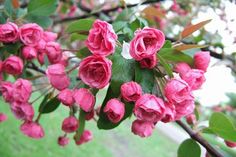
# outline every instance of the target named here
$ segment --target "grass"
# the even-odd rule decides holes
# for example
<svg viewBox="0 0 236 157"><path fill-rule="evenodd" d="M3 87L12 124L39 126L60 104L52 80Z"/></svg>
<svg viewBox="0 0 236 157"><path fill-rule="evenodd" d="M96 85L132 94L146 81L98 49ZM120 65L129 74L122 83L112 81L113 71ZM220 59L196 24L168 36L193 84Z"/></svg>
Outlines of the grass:
<svg viewBox="0 0 236 157"><path fill-rule="evenodd" d="M144 139L139 137L132 134L130 130L131 120L128 120L115 129L111 131L98 130L94 121L89 121L86 125L86 129L93 131L94 139L90 142L81 146L76 146L73 140L64 148L57 146L57 137L63 134L61 130L61 123L64 118L68 116L68 109L62 105L54 112L50 114L42 115L40 122L43 126L45 130L45 137L39 140L31 139L25 136L19 131L19 127L22 122L15 119L10 111L9 106L0 99L0 112L3 112L7 114L9 119L5 122L0 124L0 157L62 157L68 156L73 157L135 157L151 157L155 156L166 157L172 157L176 156L177 149L177 145L169 139L156 131L154 131L153 135L149 138ZM34 104L35 110L38 108L38 104ZM71 140L73 135L70 135Z"/></svg>

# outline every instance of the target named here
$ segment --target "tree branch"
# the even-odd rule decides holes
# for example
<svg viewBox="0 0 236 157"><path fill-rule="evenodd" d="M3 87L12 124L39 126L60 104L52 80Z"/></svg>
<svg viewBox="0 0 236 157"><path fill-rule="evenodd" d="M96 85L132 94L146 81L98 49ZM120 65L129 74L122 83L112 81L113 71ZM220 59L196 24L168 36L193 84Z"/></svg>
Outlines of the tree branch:
<svg viewBox="0 0 236 157"><path fill-rule="evenodd" d="M223 155L221 154L213 147L200 135L197 133L196 133L181 121L180 120L175 122L188 133L190 137L201 144L208 152L209 153L213 156L216 157L223 157Z"/></svg>
<svg viewBox="0 0 236 157"><path fill-rule="evenodd" d="M45 76L46 72L42 69L41 69L38 67L33 63L32 63L28 65L27 64L27 68L31 69L40 73L44 74Z"/></svg>

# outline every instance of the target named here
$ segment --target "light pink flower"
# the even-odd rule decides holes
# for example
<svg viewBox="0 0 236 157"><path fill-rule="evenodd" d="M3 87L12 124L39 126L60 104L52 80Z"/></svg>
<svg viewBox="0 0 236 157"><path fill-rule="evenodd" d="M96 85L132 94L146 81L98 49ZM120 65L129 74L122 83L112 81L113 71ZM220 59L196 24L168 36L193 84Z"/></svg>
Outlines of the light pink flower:
<svg viewBox="0 0 236 157"><path fill-rule="evenodd" d="M131 81L132 82L127 82L123 84L122 85L120 89L121 90L121 94L124 99L125 100L129 102L133 102L132 101L134 102L139 99L142 94L142 89L140 85L138 83Z"/></svg>
<svg viewBox="0 0 236 157"><path fill-rule="evenodd" d="M73 116L72 116L65 118L63 121L62 126L62 130L67 133L71 133L76 131L78 129L79 125L78 120Z"/></svg>
<svg viewBox="0 0 236 157"><path fill-rule="evenodd" d="M0 112L0 123L6 121L8 118L6 114Z"/></svg>
<svg viewBox="0 0 236 157"><path fill-rule="evenodd" d="M76 103L80 108L86 112L89 112L93 110L95 103L95 98L91 92L87 89L83 88L78 89L74 90L74 94L73 96Z"/></svg>
<svg viewBox="0 0 236 157"><path fill-rule="evenodd" d="M125 111L125 107L123 103L117 99L113 99L115 98L111 99L107 102L107 103L103 110L104 112L107 116L109 120L113 123L117 123L124 117Z"/></svg>
<svg viewBox="0 0 236 157"><path fill-rule="evenodd" d="M48 57L50 63L53 64L57 63L61 61L62 55L60 44L59 44L55 42L49 42L46 44L45 51Z"/></svg>
<svg viewBox="0 0 236 157"><path fill-rule="evenodd" d="M60 136L58 139L58 145L59 145L63 147L69 144L69 138L68 137Z"/></svg>
<svg viewBox="0 0 236 157"><path fill-rule="evenodd" d="M58 35L56 33L47 31L44 31L43 34L42 38L45 42L49 42L54 41L57 39Z"/></svg>
<svg viewBox="0 0 236 157"><path fill-rule="evenodd" d="M11 105L11 110L17 119L28 121L32 121L34 116L34 110L31 104L27 103L21 103L13 102Z"/></svg>
<svg viewBox="0 0 236 157"><path fill-rule="evenodd" d="M130 54L134 59L139 61L145 58L146 58L150 57L154 55L161 49L164 44L165 40L165 36L163 32L157 29L146 27L141 30L137 30L135 33L135 37L131 40L130 47Z"/></svg>
<svg viewBox="0 0 236 157"><path fill-rule="evenodd" d="M195 106L194 102L194 98L191 99L182 101L183 102L174 104L175 106L175 112L176 112L175 116L175 120L179 120L183 117L192 113L193 113Z"/></svg>
<svg viewBox="0 0 236 157"><path fill-rule="evenodd" d="M16 75L18 75L22 73L23 71L23 63L22 59L18 57L13 55L14 56L11 56L4 61L3 64L3 71L9 74Z"/></svg>
<svg viewBox="0 0 236 157"><path fill-rule="evenodd" d="M197 53L194 55L194 67L197 69L204 70L202 71L206 72L210 62L210 52L206 51L201 51Z"/></svg>
<svg viewBox="0 0 236 157"><path fill-rule="evenodd" d="M93 27L90 29L88 37L85 43L89 49L93 54L103 56L107 56L111 54L115 51L115 46L117 38L117 36L114 31L111 25L105 21L97 20L93 23Z"/></svg>
<svg viewBox="0 0 236 157"><path fill-rule="evenodd" d="M136 101L134 109L134 113L136 117L140 120L152 122L157 122L162 119L165 114L165 107L164 103L162 99L157 97L154 95L148 94L144 94Z"/></svg>
<svg viewBox="0 0 236 157"><path fill-rule="evenodd" d="M31 60L37 57L37 51L34 47L28 46L24 46L22 50L22 54L23 58L27 60Z"/></svg>
<svg viewBox="0 0 236 157"><path fill-rule="evenodd" d="M151 122L139 120L135 120L132 124L131 130L134 134L139 136L142 137L147 137L151 136L154 128L154 124Z"/></svg>
<svg viewBox="0 0 236 157"><path fill-rule="evenodd" d="M60 92L58 96L58 101L59 99L62 103L63 104L67 106L72 106L75 102L75 101L73 97L73 93L74 94L72 90L69 89L65 89L61 91Z"/></svg>
<svg viewBox="0 0 236 157"><path fill-rule="evenodd" d="M23 134L27 136L35 139L39 139L44 137L44 131L41 125L35 122L32 122L26 121L21 125L20 129Z"/></svg>
<svg viewBox="0 0 236 157"><path fill-rule="evenodd" d="M77 145L85 144L86 143L92 140L93 138L92 132L88 130L84 130L84 131L81 136L79 140L75 141Z"/></svg>
<svg viewBox="0 0 236 157"><path fill-rule="evenodd" d="M100 89L104 87L109 83L111 76L112 71L111 73L112 62L104 57L98 56L91 56L87 57L81 61L79 69L79 76L82 81L86 84L93 88L97 88Z"/></svg>
<svg viewBox="0 0 236 157"><path fill-rule="evenodd" d="M0 27L0 42L7 43L16 42L18 40L19 36L19 30L17 25L11 22L9 22L5 24L1 24Z"/></svg>
<svg viewBox="0 0 236 157"><path fill-rule="evenodd" d="M182 62L178 63L177 63L174 68L175 69L173 70L181 75L187 73L190 69L191 71L191 67L186 63Z"/></svg>
<svg viewBox="0 0 236 157"><path fill-rule="evenodd" d="M19 79L14 83L13 88L14 88L13 91L13 97L14 101L19 102L28 102L29 99L31 95L32 91L32 85L30 81L23 79L19 78L21 79Z"/></svg>

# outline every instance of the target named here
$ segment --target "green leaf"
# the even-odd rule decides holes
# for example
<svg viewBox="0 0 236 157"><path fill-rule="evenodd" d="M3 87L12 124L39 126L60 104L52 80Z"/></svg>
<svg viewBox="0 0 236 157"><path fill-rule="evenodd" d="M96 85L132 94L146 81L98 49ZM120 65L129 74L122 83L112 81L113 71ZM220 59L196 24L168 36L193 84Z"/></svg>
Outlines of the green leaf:
<svg viewBox="0 0 236 157"><path fill-rule="evenodd" d="M191 139L188 139L183 142L182 143L179 147L178 150L178 157L200 157L201 155L201 151L200 147L195 141Z"/></svg>
<svg viewBox="0 0 236 157"><path fill-rule="evenodd" d="M87 35L92 26L94 21L93 19L90 19L86 18L88 19L83 19L75 21L69 24L66 30L67 33L75 33L75 32L80 34Z"/></svg>
<svg viewBox="0 0 236 157"><path fill-rule="evenodd" d="M90 55L91 55L91 53L87 47L83 47L85 48L80 49L76 54L77 57L81 59L82 59Z"/></svg>
<svg viewBox="0 0 236 157"><path fill-rule="evenodd" d="M136 62L135 71L135 82L139 83L141 86L144 93L152 93L155 79L154 75L154 71L151 69L147 69L141 68L139 64L137 63Z"/></svg>
<svg viewBox="0 0 236 157"><path fill-rule="evenodd" d="M121 21L117 21L113 23L112 24L113 28L115 32L119 32L121 30L125 27L127 26L127 22Z"/></svg>
<svg viewBox="0 0 236 157"><path fill-rule="evenodd" d="M82 110L80 110L79 117L79 127L77 131L76 130L76 134L74 138L77 140L75 141L78 141L83 133L85 128L85 120L86 112L85 112Z"/></svg>
<svg viewBox="0 0 236 157"><path fill-rule="evenodd" d="M133 32L134 32L138 29L141 29L145 27L146 26L148 26L148 24L146 20L140 17L137 17L134 21L130 23L130 27Z"/></svg>
<svg viewBox="0 0 236 157"><path fill-rule="evenodd" d="M223 114L224 113L217 112L215 114L214 112L210 118L209 123L209 129L217 135L225 139L226 140L232 141L236 142L236 129L233 123L230 118Z"/></svg>
<svg viewBox="0 0 236 157"><path fill-rule="evenodd" d="M17 53L19 49L19 48L23 45L19 42L11 44L4 44L4 51L5 51L11 54L16 54Z"/></svg>
<svg viewBox="0 0 236 157"><path fill-rule="evenodd" d="M53 21L50 17L44 16L37 16L29 15L25 18L30 22L37 23L39 25L44 28L47 28L52 25Z"/></svg>
<svg viewBox="0 0 236 157"><path fill-rule="evenodd" d="M30 0L27 8L28 10L28 14L34 15L37 16L48 16L55 12L57 7L57 2L59 1L55 0Z"/></svg>
<svg viewBox="0 0 236 157"><path fill-rule="evenodd" d="M168 40L166 40L165 43L162 48L172 48L172 42Z"/></svg>
<svg viewBox="0 0 236 157"><path fill-rule="evenodd" d="M56 96L53 98L49 100L50 95L51 97L51 92L50 94L46 95L41 104L40 103L39 112L43 114L44 114L52 112L57 109L60 104L60 102L57 98L57 96Z"/></svg>
<svg viewBox="0 0 236 157"><path fill-rule="evenodd" d="M161 65L162 65L169 77L172 77L170 78L174 77L173 72L171 67L159 53L157 53L157 57L159 60Z"/></svg>
<svg viewBox="0 0 236 157"><path fill-rule="evenodd" d="M11 0L5 0L4 2L4 6L5 14L9 17L7 18L12 18L13 12L14 12L14 8L13 8Z"/></svg>
<svg viewBox="0 0 236 157"><path fill-rule="evenodd" d="M183 53L183 52L176 50L172 48L163 48L158 52L159 56L160 56L168 62L168 61L173 62L185 62L189 64L189 65L193 65L193 59L188 55Z"/></svg>

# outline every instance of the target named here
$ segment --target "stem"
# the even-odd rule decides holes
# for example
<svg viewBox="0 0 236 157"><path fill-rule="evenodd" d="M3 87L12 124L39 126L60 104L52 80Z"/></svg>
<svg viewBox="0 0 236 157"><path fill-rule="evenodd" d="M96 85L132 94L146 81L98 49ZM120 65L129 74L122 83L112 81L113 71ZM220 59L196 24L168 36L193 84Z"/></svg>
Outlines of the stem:
<svg viewBox="0 0 236 157"><path fill-rule="evenodd" d="M216 149L209 144L200 134L196 133L181 121L179 120L175 122L181 127L188 133L190 137L200 143L208 152L209 153L213 156L216 157L223 157L223 155L219 153Z"/></svg>
<svg viewBox="0 0 236 157"><path fill-rule="evenodd" d="M78 67L79 67L80 63L76 63L78 64L74 64L76 65L74 66L69 70L68 69L67 74L69 74Z"/></svg>
<svg viewBox="0 0 236 157"><path fill-rule="evenodd" d="M40 111L35 121L37 123L38 123L41 117L41 113Z"/></svg>
<svg viewBox="0 0 236 157"><path fill-rule="evenodd" d="M29 103L32 104L34 103L41 98L43 96L49 93L48 92L48 91L54 87L50 87L47 91L47 92L45 92L38 97L34 100L31 102Z"/></svg>

